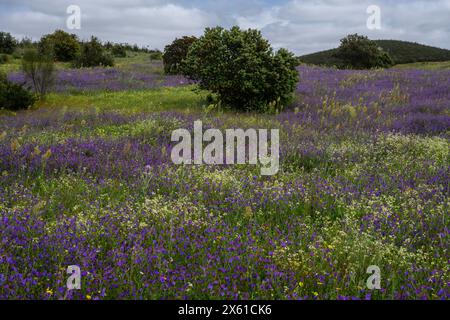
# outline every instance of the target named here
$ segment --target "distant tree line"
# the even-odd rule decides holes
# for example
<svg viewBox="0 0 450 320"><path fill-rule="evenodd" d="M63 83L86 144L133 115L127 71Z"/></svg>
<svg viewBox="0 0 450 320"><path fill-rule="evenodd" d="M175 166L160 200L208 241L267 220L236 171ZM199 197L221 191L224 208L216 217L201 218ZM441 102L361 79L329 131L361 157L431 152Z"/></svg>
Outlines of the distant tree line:
<svg viewBox="0 0 450 320"><path fill-rule="evenodd" d="M76 35L68 33L62 30L57 30L51 34L44 35L39 41L33 41L28 38L24 38L19 41L6 32L0 32L0 63L8 61L10 54L14 58L22 58L26 49L36 49L42 54L51 55L55 61L62 62L73 62L74 67L109 66L113 66L115 57L127 57L127 52L142 53L149 53L151 59L162 59L162 52L145 47L141 47L136 44L106 42L102 43L98 38L92 37L87 41L80 41Z"/></svg>

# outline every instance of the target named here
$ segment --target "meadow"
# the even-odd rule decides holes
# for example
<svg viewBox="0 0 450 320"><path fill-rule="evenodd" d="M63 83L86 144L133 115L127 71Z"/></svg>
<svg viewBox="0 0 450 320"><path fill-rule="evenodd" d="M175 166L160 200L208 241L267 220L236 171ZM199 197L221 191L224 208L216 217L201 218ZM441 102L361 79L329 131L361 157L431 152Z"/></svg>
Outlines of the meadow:
<svg viewBox="0 0 450 320"><path fill-rule="evenodd" d="M235 113L209 105L208 92L198 90L194 84L181 77L164 75L161 64L143 54L119 60L116 67L72 70L65 65L59 66L57 85L47 98L32 109L15 113L2 111L0 117L0 299L421 299L450 299L450 224L449 220L450 166L450 70L446 68L420 68L413 66L371 71L352 71L301 65L295 103L279 114ZM171 132L179 128L192 128L195 120L202 120L205 128L263 128L280 130L280 172L273 177L261 176L259 166L175 166L171 160ZM83 273L81 290L68 290L66 268L77 264ZM379 266L381 273L381 290L369 290L366 285L368 266ZM11 80L19 82L24 79L13 63L7 69Z"/></svg>

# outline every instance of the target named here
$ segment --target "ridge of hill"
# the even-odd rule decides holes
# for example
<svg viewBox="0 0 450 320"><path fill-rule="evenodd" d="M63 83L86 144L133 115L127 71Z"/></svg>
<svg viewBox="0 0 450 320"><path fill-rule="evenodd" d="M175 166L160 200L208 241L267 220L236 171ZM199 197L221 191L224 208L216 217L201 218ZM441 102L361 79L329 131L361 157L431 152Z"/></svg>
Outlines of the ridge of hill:
<svg viewBox="0 0 450 320"><path fill-rule="evenodd" d="M413 42L394 40L375 40L376 43L384 50L390 54L396 64L404 64L422 62L441 62L450 60L450 50L429 46ZM337 49L331 49L297 57L303 63L318 65L327 65L329 66L338 64L340 60L332 56Z"/></svg>

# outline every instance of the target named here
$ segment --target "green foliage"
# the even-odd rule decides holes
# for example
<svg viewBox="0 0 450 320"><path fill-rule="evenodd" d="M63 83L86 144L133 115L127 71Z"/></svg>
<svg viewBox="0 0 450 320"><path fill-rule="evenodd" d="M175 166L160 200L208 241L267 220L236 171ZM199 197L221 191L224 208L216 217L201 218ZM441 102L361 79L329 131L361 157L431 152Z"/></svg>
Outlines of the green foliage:
<svg viewBox="0 0 450 320"><path fill-rule="evenodd" d="M392 66L393 62L388 53L385 52L377 46L376 42L369 40L367 37L356 34L352 34L342 39L340 46L335 53L334 56L342 61L343 65L340 67L358 69L384 68Z"/></svg>
<svg viewBox="0 0 450 320"><path fill-rule="evenodd" d="M166 46L164 52L163 57L164 69L167 74L179 74L181 71L180 67L182 62L186 57L190 48L197 38L193 36L186 36L180 39L175 39L171 44Z"/></svg>
<svg viewBox="0 0 450 320"><path fill-rule="evenodd" d="M395 64L403 64L421 62L441 62L450 60L450 50L443 49L410 42L391 40L374 40L374 42L391 56ZM298 57L299 61L304 63L317 65L334 66L342 64L341 60L335 57L336 49L332 49Z"/></svg>
<svg viewBox="0 0 450 320"><path fill-rule="evenodd" d="M46 35L42 37L39 43L39 50L41 54L52 54L57 61L66 62L74 60L77 55L78 55L80 48L79 42L77 36L73 34L70 34L61 30L56 30L54 33Z"/></svg>
<svg viewBox="0 0 450 320"><path fill-rule="evenodd" d="M0 54L0 64L5 64L9 62L10 60L9 56L6 54Z"/></svg>
<svg viewBox="0 0 450 320"><path fill-rule="evenodd" d="M35 96L30 92L23 88L21 85L12 83L13 82L8 81L5 74L0 73L0 109L15 110L25 109L34 104L36 100Z"/></svg>
<svg viewBox="0 0 450 320"><path fill-rule="evenodd" d="M387 52L383 51L382 51L379 56L378 59L378 67L387 68L391 67L395 65L395 63L391 56Z"/></svg>
<svg viewBox="0 0 450 320"><path fill-rule="evenodd" d="M297 62L293 54L284 49L274 53L268 41L264 39L259 31L251 29L244 31L237 27L227 30L220 27L207 28L204 35L192 45L187 56L182 65L183 73L191 79L198 81L201 88L209 90L217 95L221 104L240 110L251 111L249 110L265 111L269 108L278 110L292 99L294 89L298 80L298 73L295 67Z"/></svg>
<svg viewBox="0 0 450 320"><path fill-rule="evenodd" d="M51 55L46 55L41 53L35 49L27 49L24 53L22 61L22 69L26 77L26 80L30 82L34 88L35 92L40 98L44 98L53 84L55 79L55 70L54 63L53 59Z"/></svg>
<svg viewBox="0 0 450 320"><path fill-rule="evenodd" d="M12 54L17 46L17 42L15 38L10 35L12 34L4 32L0 32L0 53L11 54Z"/></svg>
<svg viewBox="0 0 450 320"><path fill-rule="evenodd" d="M121 57L123 58L127 56L126 48L124 45L118 44L114 44L113 46L112 44L111 50L112 54L116 57Z"/></svg>
<svg viewBox="0 0 450 320"><path fill-rule="evenodd" d="M106 51L100 42L96 37L91 37L90 41L82 44L81 51L80 55L76 59L73 65L75 68L90 67L102 66L106 67L114 65L114 60L112 56L108 53Z"/></svg>

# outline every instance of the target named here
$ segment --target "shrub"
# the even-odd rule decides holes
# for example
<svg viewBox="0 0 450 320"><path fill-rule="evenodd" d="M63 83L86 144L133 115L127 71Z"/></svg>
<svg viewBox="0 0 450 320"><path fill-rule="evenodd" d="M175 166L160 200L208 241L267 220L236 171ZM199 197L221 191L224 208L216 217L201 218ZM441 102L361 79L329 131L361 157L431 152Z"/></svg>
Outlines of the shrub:
<svg viewBox="0 0 450 320"><path fill-rule="evenodd" d="M43 54L39 52L35 49L27 49L24 53L22 61L22 69L25 75L27 81L31 83L33 88L35 92L40 98L44 98L48 91L54 83L55 77L55 73L54 64L52 56Z"/></svg>
<svg viewBox="0 0 450 320"><path fill-rule="evenodd" d="M204 35L192 45L187 56L182 65L183 73L192 80L198 81L200 87L216 94L221 104L238 109L247 111L251 110L266 111L268 107L278 110L292 99L298 78L298 72L296 68L297 61L293 54L284 49L274 53L268 41L264 39L259 31L253 30L242 31L239 27L234 27L230 30L226 30L220 27L207 28Z"/></svg>
<svg viewBox="0 0 450 320"><path fill-rule="evenodd" d="M114 65L114 60L112 56L106 52L104 48L100 42L96 37L91 37L90 41L82 44L81 51L80 55L75 59L73 66L76 68L88 67L105 66L105 67Z"/></svg>
<svg viewBox="0 0 450 320"><path fill-rule="evenodd" d="M116 57L125 57L127 56L126 47L120 44L114 44L113 46L112 44L111 50L112 54Z"/></svg>
<svg viewBox="0 0 450 320"><path fill-rule="evenodd" d="M13 83L7 80L6 75L0 73L0 109L15 110L25 109L34 104L36 100L35 96L30 92L23 88L23 86L18 84Z"/></svg>
<svg viewBox="0 0 450 320"><path fill-rule="evenodd" d="M5 54L0 54L0 64L5 64L9 62L10 60L9 55Z"/></svg>
<svg viewBox="0 0 450 320"><path fill-rule="evenodd" d="M383 51L375 42L370 40L367 37L354 34L346 37L341 40L341 44L334 54L334 57L340 59L343 63L343 67L357 69L385 68L394 65L394 62L387 52Z"/></svg>
<svg viewBox="0 0 450 320"><path fill-rule="evenodd" d="M4 32L0 32L0 53L8 54L12 54L17 46L17 42L15 38L10 35L12 34Z"/></svg>
<svg viewBox="0 0 450 320"><path fill-rule="evenodd" d="M378 62L379 60L378 66L382 68L389 68L395 65L395 63L391 56L387 52L383 51L379 54L381 55L378 58Z"/></svg>
<svg viewBox="0 0 450 320"><path fill-rule="evenodd" d="M196 37L192 36L186 36L180 39L175 39L171 44L166 46L164 52L163 57L164 69L167 74L180 74L181 72L180 67L182 62L186 57L191 46L197 39Z"/></svg>
<svg viewBox="0 0 450 320"><path fill-rule="evenodd" d="M39 43L39 50L41 54L52 54L54 58L58 61L66 62L74 60L78 53L79 53L80 47L78 39L76 35L65 32L61 30L56 30L53 34L49 34L42 37Z"/></svg>

